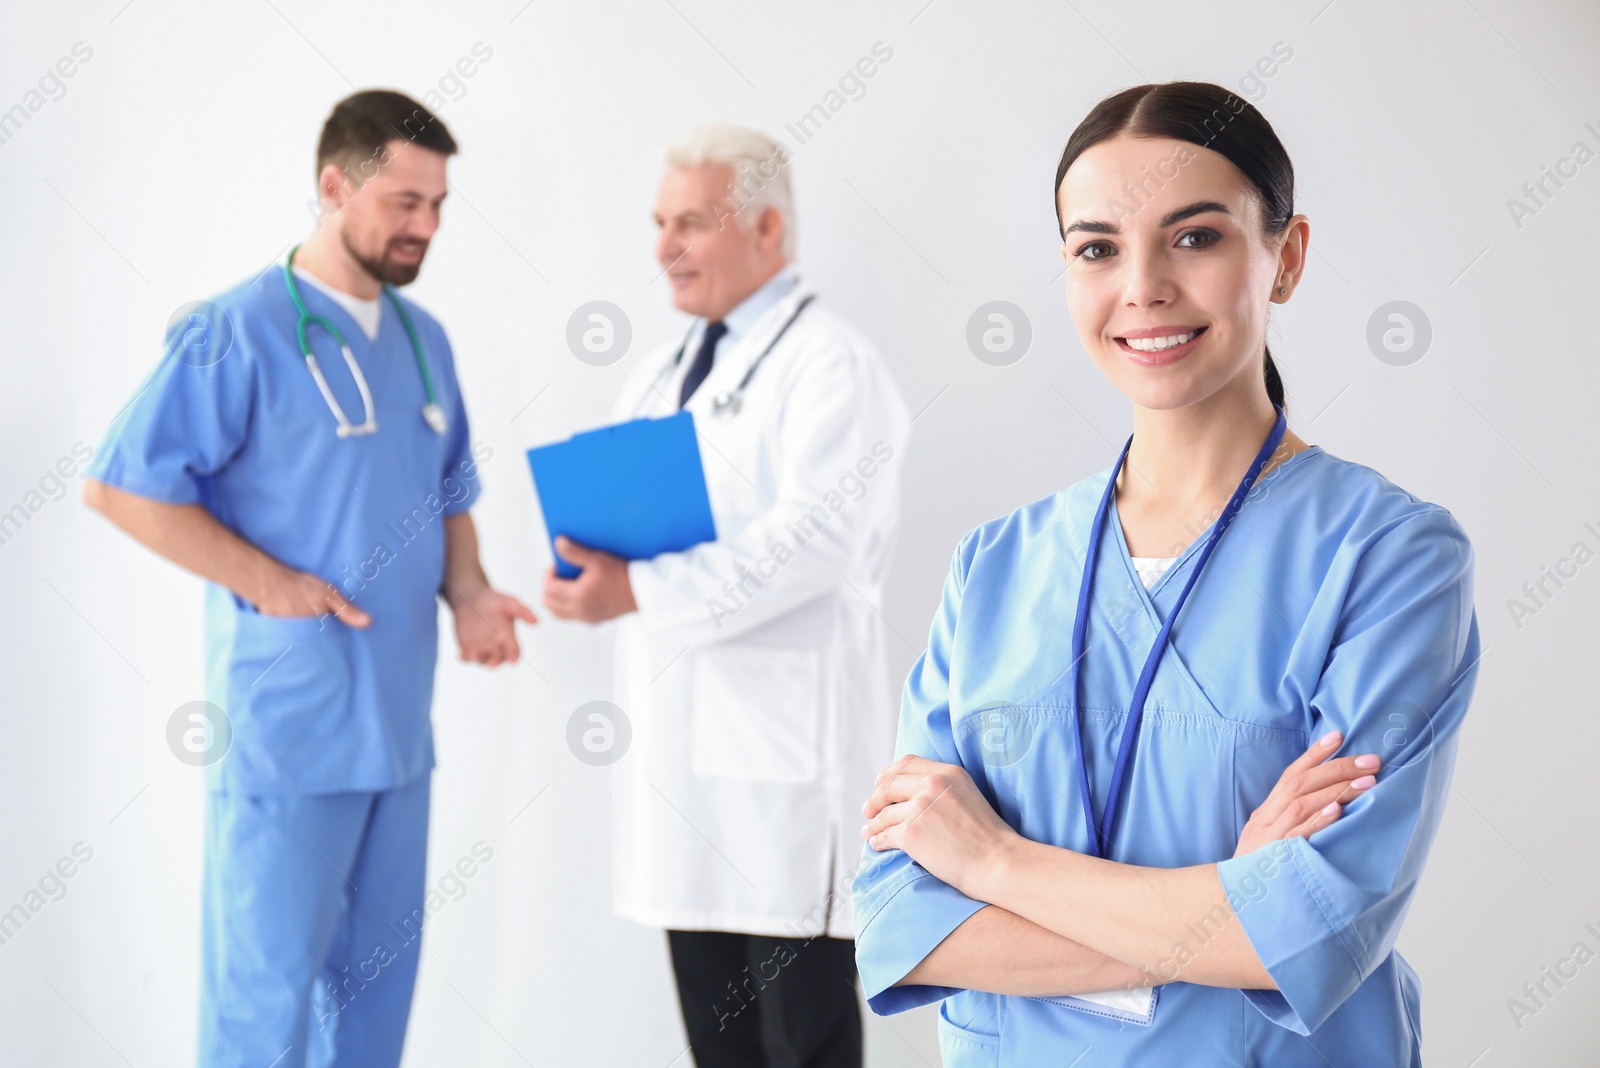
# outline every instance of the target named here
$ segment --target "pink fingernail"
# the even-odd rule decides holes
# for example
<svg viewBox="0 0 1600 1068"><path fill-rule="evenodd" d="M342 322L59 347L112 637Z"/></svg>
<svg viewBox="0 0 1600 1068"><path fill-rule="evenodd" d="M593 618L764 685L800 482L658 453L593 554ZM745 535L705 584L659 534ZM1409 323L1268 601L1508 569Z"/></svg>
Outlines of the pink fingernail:
<svg viewBox="0 0 1600 1068"><path fill-rule="evenodd" d="M1341 731L1335 730L1324 735L1319 741L1320 747L1328 747L1336 744L1341 735Z"/></svg>
<svg viewBox="0 0 1600 1068"><path fill-rule="evenodd" d="M1378 767L1382 761L1375 755L1368 754L1357 757L1354 762L1356 767L1364 769L1374 769Z"/></svg>
<svg viewBox="0 0 1600 1068"><path fill-rule="evenodd" d="M1334 815L1338 812L1340 807L1337 802L1330 802L1320 813L1324 816L1330 816Z"/></svg>
<svg viewBox="0 0 1600 1068"><path fill-rule="evenodd" d="M1352 788L1358 790L1363 790L1371 788L1376 782L1375 776L1367 775L1356 780L1351 783Z"/></svg>

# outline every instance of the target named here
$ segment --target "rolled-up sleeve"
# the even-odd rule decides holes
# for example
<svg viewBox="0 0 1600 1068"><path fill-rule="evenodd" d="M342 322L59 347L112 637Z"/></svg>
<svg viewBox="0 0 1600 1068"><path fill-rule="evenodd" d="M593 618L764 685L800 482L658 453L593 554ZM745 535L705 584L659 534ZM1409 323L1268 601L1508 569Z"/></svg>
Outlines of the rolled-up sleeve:
<svg viewBox="0 0 1600 1068"><path fill-rule="evenodd" d="M986 903L968 897L932 875L902 850L875 851L868 845L854 882L853 909L857 924L856 959L869 1007L878 1015L890 1015L956 994L959 989L924 985L895 986L942 941ZM903 693L896 755L911 753L947 763L960 763L951 729L949 709L949 659L964 579L975 539L970 533L958 548L943 593L941 606L931 626L928 647L910 671Z"/></svg>
<svg viewBox="0 0 1600 1068"><path fill-rule="evenodd" d="M1473 602L1473 553L1464 532L1444 509L1433 508L1402 518L1371 540L1353 566L1327 660L1311 700L1315 736L1337 728L1345 733L1340 755L1378 753L1384 761L1376 786L1347 805L1339 821L1307 838L1293 838L1220 863L1217 868L1230 902L1277 990L1244 990L1245 997L1271 1020L1300 1034L1310 1034L1326 1021L1390 954L1423 868L1447 801L1460 728L1476 682L1479 641Z"/></svg>

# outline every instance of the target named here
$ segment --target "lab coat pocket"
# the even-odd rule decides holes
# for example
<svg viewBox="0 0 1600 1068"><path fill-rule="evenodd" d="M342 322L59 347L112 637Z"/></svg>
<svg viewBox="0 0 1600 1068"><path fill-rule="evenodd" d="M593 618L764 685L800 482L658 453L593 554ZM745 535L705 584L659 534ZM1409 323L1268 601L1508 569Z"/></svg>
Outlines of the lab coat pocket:
<svg viewBox="0 0 1600 1068"><path fill-rule="evenodd" d="M693 654L692 770L698 775L765 782L800 783L815 781L819 770L819 729L822 712L821 662L818 652L735 642L704 647Z"/></svg>

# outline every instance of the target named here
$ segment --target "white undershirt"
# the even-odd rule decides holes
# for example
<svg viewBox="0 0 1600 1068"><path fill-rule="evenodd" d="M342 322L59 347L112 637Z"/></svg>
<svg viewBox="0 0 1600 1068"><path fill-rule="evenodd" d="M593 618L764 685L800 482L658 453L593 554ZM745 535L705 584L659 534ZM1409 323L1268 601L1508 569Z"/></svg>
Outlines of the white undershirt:
<svg viewBox="0 0 1600 1068"><path fill-rule="evenodd" d="M1166 557L1162 558L1134 556L1130 558L1145 589L1149 590L1172 565L1178 557Z"/></svg>
<svg viewBox="0 0 1600 1068"><path fill-rule="evenodd" d="M334 288L296 265L294 272L297 277L335 301L349 313L370 341L375 339L379 331L382 310L380 298L364 299Z"/></svg>

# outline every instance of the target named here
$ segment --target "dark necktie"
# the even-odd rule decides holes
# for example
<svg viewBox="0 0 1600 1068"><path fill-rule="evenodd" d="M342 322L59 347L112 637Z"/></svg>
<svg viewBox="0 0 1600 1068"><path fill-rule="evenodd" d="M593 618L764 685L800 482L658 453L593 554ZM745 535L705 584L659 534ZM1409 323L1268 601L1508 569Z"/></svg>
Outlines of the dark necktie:
<svg viewBox="0 0 1600 1068"><path fill-rule="evenodd" d="M708 375L712 367L714 353L718 342L728 331L727 325L719 320L707 324L697 353L687 373L682 385L680 396L680 409L685 406L692 395Z"/></svg>

